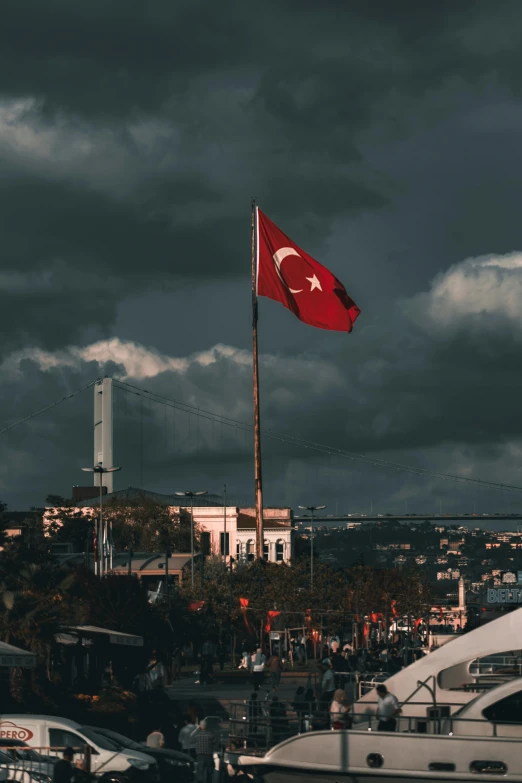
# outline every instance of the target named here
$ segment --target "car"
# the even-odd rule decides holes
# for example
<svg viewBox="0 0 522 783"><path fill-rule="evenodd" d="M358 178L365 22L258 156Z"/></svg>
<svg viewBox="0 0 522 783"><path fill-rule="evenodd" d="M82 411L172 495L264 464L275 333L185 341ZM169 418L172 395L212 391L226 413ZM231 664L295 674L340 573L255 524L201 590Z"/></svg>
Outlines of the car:
<svg viewBox="0 0 522 783"><path fill-rule="evenodd" d="M91 773L110 783L151 783L156 780L158 772L155 760L150 754L142 750L129 752L124 748L116 745L107 738L90 730L75 721L57 716L33 714L9 714L3 713L0 717L0 737L7 740L20 739L35 751L46 747L49 756L59 757L63 748L69 746L73 749L74 762L83 760L86 748L90 748L90 757Z"/></svg>
<svg viewBox="0 0 522 783"><path fill-rule="evenodd" d="M173 779L178 783L191 783L195 777L195 761L191 756L183 752L164 748L152 748L143 743L137 742L117 732L104 728L92 726L87 726L90 730L106 738L121 749L143 752L153 757L157 764L161 783L170 783Z"/></svg>
<svg viewBox="0 0 522 783"><path fill-rule="evenodd" d="M55 758L42 755L21 740L4 737L0 737L0 770L6 771L7 780L26 781L31 780L40 783L52 783Z"/></svg>

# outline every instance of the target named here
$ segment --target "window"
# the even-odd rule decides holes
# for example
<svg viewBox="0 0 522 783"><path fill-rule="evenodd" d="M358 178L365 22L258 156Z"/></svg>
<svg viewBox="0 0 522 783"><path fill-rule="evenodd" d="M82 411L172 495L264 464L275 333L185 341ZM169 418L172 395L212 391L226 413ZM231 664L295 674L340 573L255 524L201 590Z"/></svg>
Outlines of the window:
<svg viewBox="0 0 522 783"><path fill-rule="evenodd" d="M236 546L236 555L238 560L240 559L241 553L241 545L240 541L237 541Z"/></svg>
<svg viewBox="0 0 522 783"><path fill-rule="evenodd" d="M251 539L247 541L246 548L247 560L252 562L255 558L255 542Z"/></svg>
<svg viewBox="0 0 522 783"><path fill-rule="evenodd" d="M225 533L220 533L220 554L225 556L229 556L229 532Z"/></svg>
<svg viewBox="0 0 522 783"><path fill-rule="evenodd" d="M201 550L202 554L206 556L210 555L211 551L210 536L210 532L204 530L201 534Z"/></svg>
<svg viewBox="0 0 522 783"><path fill-rule="evenodd" d="M276 562L283 562L284 560L284 549L285 545L283 540L279 539L276 543Z"/></svg>
<svg viewBox="0 0 522 783"><path fill-rule="evenodd" d="M522 691L518 691L491 705L483 710L483 715L487 720L498 723L509 723L522 724Z"/></svg>
<svg viewBox="0 0 522 783"><path fill-rule="evenodd" d="M86 742L83 738L71 731L61 729L51 728L49 732L50 747L57 748L72 747L75 753L83 752Z"/></svg>
<svg viewBox="0 0 522 783"><path fill-rule="evenodd" d="M263 549L263 556L264 560L268 561L269 559L269 542L265 540L264 542Z"/></svg>

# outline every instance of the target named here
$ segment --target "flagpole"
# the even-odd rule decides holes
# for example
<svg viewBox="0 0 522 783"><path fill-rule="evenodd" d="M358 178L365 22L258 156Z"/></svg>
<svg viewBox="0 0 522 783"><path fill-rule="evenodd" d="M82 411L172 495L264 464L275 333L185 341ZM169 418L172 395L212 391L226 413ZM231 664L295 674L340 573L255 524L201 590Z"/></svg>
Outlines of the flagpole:
<svg viewBox="0 0 522 783"><path fill-rule="evenodd" d="M256 555L257 559L263 559L264 549L263 516L262 479L261 454L260 429L259 394L258 338L257 275L257 257L256 212L255 199L252 199L251 228L252 274L252 315L253 337L253 391L254 413L254 454L255 488L256 534Z"/></svg>

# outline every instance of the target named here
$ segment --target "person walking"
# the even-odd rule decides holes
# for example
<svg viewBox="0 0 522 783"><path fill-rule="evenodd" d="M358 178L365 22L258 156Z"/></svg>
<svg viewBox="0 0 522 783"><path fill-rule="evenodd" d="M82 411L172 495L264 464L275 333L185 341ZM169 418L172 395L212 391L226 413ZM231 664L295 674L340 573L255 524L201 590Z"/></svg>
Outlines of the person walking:
<svg viewBox="0 0 522 783"><path fill-rule="evenodd" d="M206 722L202 721L195 733L194 739L194 743L196 758L196 777L197 783L211 783L213 772L215 767L213 754L216 746L216 741L214 736L207 728Z"/></svg>
<svg viewBox="0 0 522 783"><path fill-rule="evenodd" d="M382 731L395 732L397 722L396 717L401 711L400 705L398 699L391 693L388 690L384 684L379 684L376 688L378 699L377 708L378 726L377 730Z"/></svg>
<svg viewBox="0 0 522 783"><path fill-rule="evenodd" d="M303 686L299 686L296 690L292 704L292 706L298 718L298 730L300 734L303 730L304 724L304 716L310 710L305 698L305 689Z"/></svg>
<svg viewBox="0 0 522 783"><path fill-rule="evenodd" d="M193 757L195 757L195 740L194 736L197 730L197 725L193 722L191 717L188 714L184 719L184 725L181 729L178 736L178 741L181 746L182 750Z"/></svg>
<svg viewBox="0 0 522 783"><path fill-rule="evenodd" d="M255 654L252 658L253 683L254 691L258 692L264 680L264 670L266 659L265 655L263 653L261 648L258 648Z"/></svg>
<svg viewBox="0 0 522 783"><path fill-rule="evenodd" d="M215 645L210 640L206 640L202 646L201 650L200 659L201 666L200 667L200 681L202 685L210 684L212 680L213 667L213 663L215 652Z"/></svg>
<svg viewBox="0 0 522 783"><path fill-rule="evenodd" d="M223 672L226 655L226 649L224 644L222 640L220 639L217 646L217 659L219 664L220 672Z"/></svg>
<svg viewBox="0 0 522 783"><path fill-rule="evenodd" d="M326 659L321 668L322 672L323 672L321 682L321 697L320 708L323 710L327 710L333 698L335 689L335 680L329 659Z"/></svg>
<svg viewBox="0 0 522 783"><path fill-rule="evenodd" d="M269 659L267 663L268 670L270 674L270 685L273 690L277 690L279 686L281 678L282 668L282 663L280 658L278 654L273 654Z"/></svg>

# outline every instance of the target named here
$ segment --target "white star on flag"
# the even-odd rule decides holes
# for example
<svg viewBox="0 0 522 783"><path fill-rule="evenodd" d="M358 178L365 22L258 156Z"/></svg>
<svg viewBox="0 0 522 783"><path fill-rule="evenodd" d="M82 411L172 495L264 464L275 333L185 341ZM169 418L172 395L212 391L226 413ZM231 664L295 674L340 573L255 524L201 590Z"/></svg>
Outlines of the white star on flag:
<svg viewBox="0 0 522 783"><path fill-rule="evenodd" d="M322 292L322 288L320 283L316 275L314 273L313 277L307 277L306 279L311 283L311 287L310 291L312 291L317 288Z"/></svg>

